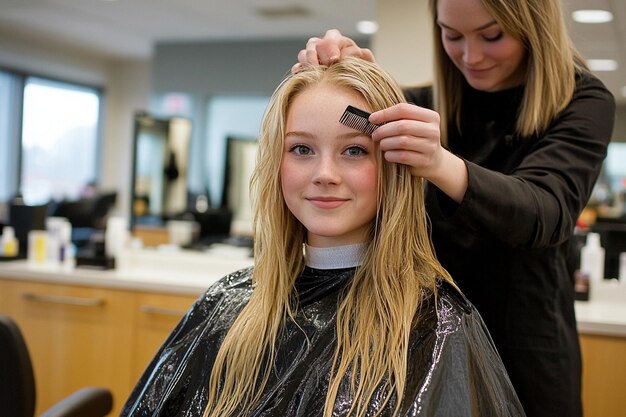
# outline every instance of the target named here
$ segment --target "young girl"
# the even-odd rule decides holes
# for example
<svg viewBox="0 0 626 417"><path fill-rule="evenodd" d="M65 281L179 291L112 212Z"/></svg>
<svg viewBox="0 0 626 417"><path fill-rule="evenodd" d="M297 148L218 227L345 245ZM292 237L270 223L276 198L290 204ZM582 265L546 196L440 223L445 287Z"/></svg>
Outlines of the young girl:
<svg viewBox="0 0 626 417"><path fill-rule="evenodd" d="M374 64L351 58L327 66L314 66L286 78L273 95L262 124L257 163L251 186L254 205L255 268L238 271L222 279L203 295L174 330L143 375L123 409L122 416L405 416L523 416L523 411L478 313L456 289L432 252L423 200L423 180L412 175L406 166L383 161L379 147L370 136L338 122L348 104L372 113L403 101L402 93L390 77Z"/></svg>

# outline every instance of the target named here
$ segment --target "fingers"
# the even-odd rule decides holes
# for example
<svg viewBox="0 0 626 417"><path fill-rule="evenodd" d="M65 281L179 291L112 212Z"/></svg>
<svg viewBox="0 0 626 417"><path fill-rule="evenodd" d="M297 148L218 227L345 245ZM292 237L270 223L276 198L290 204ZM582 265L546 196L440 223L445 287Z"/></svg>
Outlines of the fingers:
<svg viewBox="0 0 626 417"><path fill-rule="evenodd" d="M365 48L361 48L357 45L350 39L346 37L352 44L345 43L340 49L340 57L343 58L350 56L357 57L371 62L375 62L374 56L370 49Z"/></svg>
<svg viewBox="0 0 626 417"><path fill-rule="evenodd" d="M339 60L342 56L341 50L347 42L348 45L356 45L352 40L342 35L340 31L335 29L330 29L325 33L324 37L315 43L315 47L319 61L322 65L328 65Z"/></svg>
<svg viewBox="0 0 626 417"><path fill-rule="evenodd" d="M436 169L441 159L442 148L440 142L439 115L434 111L406 103L402 103L374 113L370 117L370 121L381 125L372 135L372 139L380 143L380 147L386 161L408 165L413 175L420 176L428 178Z"/></svg>
<svg viewBox="0 0 626 417"><path fill-rule="evenodd" d="M432 141L427 138L423 138L411 136L396 136L394 137L387 137L380 141L380 149L383 154L384 159L389 162L407 165L414 176L419 176L429 179L437 170L441 159L442 149L437 142Z"/></svg>
<svg viewBox="0 0 626 417"><path fill-rule="evenodd" d="M440 118L438 113L432 110L409 103L401 103L385 109L372 113L369 119L372 123L379 124L383 124L399 120L411 120L420 121L428 123L432 123L439 126Z"/></svg>
<svg viewBox="0 0 626 417"><path fill-rule="evenodd" d="M374 62L374 55L368 48L361 48L351 39L342 35L341 32L335 29L331 29L326 32L323 38L313 37L308 40L305 49L300 50L298 54L298 62L291 69L292 73L296 73L306 66L313 65L329 65L346 56L355 56L369 61Z"/></svg>

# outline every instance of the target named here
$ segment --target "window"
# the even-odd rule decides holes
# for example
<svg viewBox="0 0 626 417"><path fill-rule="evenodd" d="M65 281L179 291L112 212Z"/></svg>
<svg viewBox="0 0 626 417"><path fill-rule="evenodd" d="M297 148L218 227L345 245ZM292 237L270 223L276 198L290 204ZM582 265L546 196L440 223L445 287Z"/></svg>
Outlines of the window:
<svg viewBox="0 0 626 417"><path fill-rule="evenodd" d="M27 77L24 88L21 151L20 190L26 204L43 204L51 200L74 199L78 198L83 187L97 179L97 162L100 104L100 97L97 89L85 87L33 77Z"/></svg>
<svg viewBox="0 0 626 417"><path fill-rule="evenodd" d="M8 200L16 194L18 185L17 174L19 167L18 163L19 157L19 130L18 132L21 106L21 78L9 73L0 71L0 203Z"/></svg>

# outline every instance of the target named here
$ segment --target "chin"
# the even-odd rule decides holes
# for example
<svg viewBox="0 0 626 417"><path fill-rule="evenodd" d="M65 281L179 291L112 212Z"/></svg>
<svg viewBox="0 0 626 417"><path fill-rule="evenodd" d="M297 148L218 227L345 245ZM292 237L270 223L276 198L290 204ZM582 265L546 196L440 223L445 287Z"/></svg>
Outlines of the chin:
<svg viewBox="0 0 626 417"><path fill-rule="evenodd" d="M487 80L473 79L469 79L465 78L470 86L475 89L481 91L488 92L492 92L497 90L497 87L491 82Z"/></svg>

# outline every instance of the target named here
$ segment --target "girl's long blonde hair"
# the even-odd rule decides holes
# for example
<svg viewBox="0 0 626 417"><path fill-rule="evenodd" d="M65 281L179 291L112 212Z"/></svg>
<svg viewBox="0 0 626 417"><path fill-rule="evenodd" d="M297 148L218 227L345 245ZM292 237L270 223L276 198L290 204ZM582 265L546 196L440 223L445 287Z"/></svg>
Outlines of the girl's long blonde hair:
<svg viewBox="0 0 626 417"><path fill-rule="evenodd" d="M347 58L332 65L311 67L286 78L273 94L261 126L257 164L251 183L254 221L255 263L253 274L254 289L249 301L228 332L221 346L211 373L208 404L203 416L224 417L239 411L248 412L260 397L274 362L277 336L288 317L293 319L296 307L294 284L304 266L303 245L307 232L286 206L281 189L280 170L287 114L295 97L308 88L323 83L360 92L374 112L405 100L395 81L376 65L360 59ZM406 166L379 161L378 211L372 226L364 263L359 268L338 309L336 322L337 344L323 415L330 417L342 379L350 375L353 402L350 415L364 416L374 392L381 388L386 404L395 396L394 413L398 412L405 388L409 337L421 302L426 296L435 292L437 279L452 280L435 257L430 241L424 204L424 181L412 176Z"/></svg>
<svg viewBox="0 0 626 417"><path fill-rule="evenodd" d="M525 89L514 132L522 138L542 133L572 99L575 87L575 78L576 72L588 70L584 60L574 46L568 34L561 6L561 0L480 0L504 31L522 43L527 51L523 69ZM435 107L441 117L441 136L443 144L447 143L449 122L453 122L460 128L460 111L463 100L462 94L464 77L445 52L441 37L441 29L438 23L437 4L439 0L430 0L430 7L433 18L435 66Z"/></svg>

